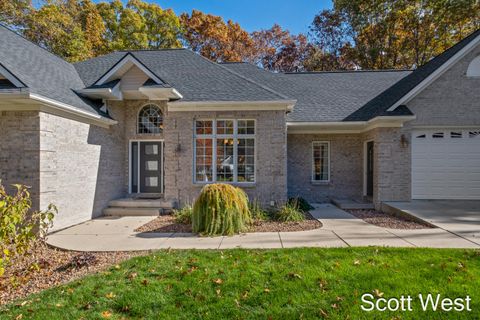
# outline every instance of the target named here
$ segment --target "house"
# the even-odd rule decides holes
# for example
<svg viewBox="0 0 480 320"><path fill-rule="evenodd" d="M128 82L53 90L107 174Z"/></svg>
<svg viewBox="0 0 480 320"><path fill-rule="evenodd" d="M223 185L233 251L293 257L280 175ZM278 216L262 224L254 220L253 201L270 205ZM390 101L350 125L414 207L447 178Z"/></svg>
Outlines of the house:
<svg viewBox="0 0 480 320"><path fill-rule="evenodd" d="M133 209L114 208L114 199L142 197L156 198L173 206L192 202L206 183L225 182L240 186L253 198L268 206L283 202L290 196L301 196L312 202L326 202L333 198L368 199L379 209L384 201L408 201L412 199L480 199L480 30L474 33L415 71L400 70L287 73L272 73L245 63L214 63L186 49L146 50L116 52L75 64L67 62L4 27L0 27L0 175L4 185L23 183L31 187L34 208L43 208L52 201L60 210L54 228L63 228L117 210L128 212Z"/></svg>

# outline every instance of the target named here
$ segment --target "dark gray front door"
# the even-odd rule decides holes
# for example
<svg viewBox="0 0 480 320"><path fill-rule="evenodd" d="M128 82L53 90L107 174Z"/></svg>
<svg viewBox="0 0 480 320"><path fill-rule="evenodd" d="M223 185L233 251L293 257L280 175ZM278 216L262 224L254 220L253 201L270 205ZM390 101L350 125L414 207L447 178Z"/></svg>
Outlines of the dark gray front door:
<svg viewBox="0 0 480 320"><path fill-rule="evenodd" d="M374 162L374 143L375 142L371 141L367 143L366 157L367 155L366 162L366 186L367 196L373 196L373 184Z"/></svg>
<svg viewBox="0 0 480 320"><path fill-rule="evenodd" d="M132 143L131 171L132 191L134 193L163 193L163 142L159 141L137 141Z"/></svg>

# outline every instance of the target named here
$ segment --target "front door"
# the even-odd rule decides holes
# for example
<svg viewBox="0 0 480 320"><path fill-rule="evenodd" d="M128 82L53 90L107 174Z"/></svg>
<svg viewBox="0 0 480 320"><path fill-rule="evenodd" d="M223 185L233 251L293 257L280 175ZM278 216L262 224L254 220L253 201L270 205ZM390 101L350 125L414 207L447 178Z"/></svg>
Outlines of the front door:
<svg viewBox="0 0 480 320"><path fill-rule="evenodd" d="M135 141L131 143L131 193L163 193L163 141Z"/></svg>
<svg viewBox="0 0 480 320"><path fill-rule="evenodd" d="M373 195L373 184L374 162L374 141L369 141L371 142L367 142L366 151L366 195L370 197L374 196Z"/></svg>

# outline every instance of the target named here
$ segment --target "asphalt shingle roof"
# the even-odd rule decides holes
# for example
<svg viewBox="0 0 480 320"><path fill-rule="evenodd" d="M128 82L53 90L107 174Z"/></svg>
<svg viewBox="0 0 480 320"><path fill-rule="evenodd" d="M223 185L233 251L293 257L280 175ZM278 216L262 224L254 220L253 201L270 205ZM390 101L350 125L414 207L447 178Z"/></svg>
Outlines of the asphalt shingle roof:
<svg viewBox="0 0 480 320"><path fill-rule="evenodd" d="M226 63L225 66L259 82L269 86L282 93L298 99L294 109L287 117L288 121L295 122L323 122L342 121L388 87L411 73L411 71L367 71L333 72L289 73L272 73L246 63Z"/></svg>
<svg viewBox="0 0 480 320"><path fill-rule="evenodd" d="M75 64L75 67L87 86L91 85L104 75L106 71L110 69L127 54L131 54L157 76L181 93L183 97L181 101L268 101L285 100L287 97L241 76L219 64L214 63L187 49L166 49L164 50L145 50L116 52Z"/></svg>
<svg viewBox="0 0 480 320"><path fill-rule="evenodd" d="M94 114L99 114L104 115L98 108L97 104L90 100L80 97L74 91L86 87L73 65L33 43L0 24L0 63L7 68L10 72L27 86L30 92L71 105Z"/></svg>

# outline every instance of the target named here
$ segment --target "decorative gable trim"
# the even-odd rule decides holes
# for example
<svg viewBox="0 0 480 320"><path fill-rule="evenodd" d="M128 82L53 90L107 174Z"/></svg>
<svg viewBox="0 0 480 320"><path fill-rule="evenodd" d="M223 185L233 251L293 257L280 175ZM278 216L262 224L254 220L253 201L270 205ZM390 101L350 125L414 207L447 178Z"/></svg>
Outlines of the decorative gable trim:
<svg viewBox="0 0 480 320"><path fill-rule="evenodd" d="M431 84L461 59L473 49L480 44L480 35L478 35L464 47L437 69L416 86L401 98L386 111L394 111L398 107L409 102L410 101L427 87Z"/></svg>
<svg viewBox="0 0 480 320"><path fill-rule="evenodd" d="M144 73L158 84L163 84L164 82L156 75L151 71L142 63L130 53L127 53L123 58L119 60L116 64L94 83L94 87L116 79L112 78L128 64L134 65L144 72Z"/></svg>

